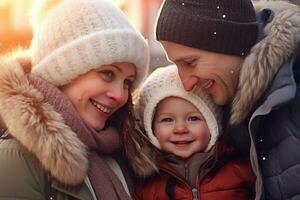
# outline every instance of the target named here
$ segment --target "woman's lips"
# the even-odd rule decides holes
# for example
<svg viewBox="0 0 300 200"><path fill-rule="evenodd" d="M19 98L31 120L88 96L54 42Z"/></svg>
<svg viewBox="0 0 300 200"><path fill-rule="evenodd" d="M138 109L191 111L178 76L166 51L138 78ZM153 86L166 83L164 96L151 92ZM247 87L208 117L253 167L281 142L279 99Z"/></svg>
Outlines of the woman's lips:
<svg viewBox="0 0 300 200"><path fill-rule="evenodd" d="M98 102L92 99L90 99L91 102L93 106L97 108L99 110L104 113L109 114L111 113L111 109L106 107Z"/></svg>

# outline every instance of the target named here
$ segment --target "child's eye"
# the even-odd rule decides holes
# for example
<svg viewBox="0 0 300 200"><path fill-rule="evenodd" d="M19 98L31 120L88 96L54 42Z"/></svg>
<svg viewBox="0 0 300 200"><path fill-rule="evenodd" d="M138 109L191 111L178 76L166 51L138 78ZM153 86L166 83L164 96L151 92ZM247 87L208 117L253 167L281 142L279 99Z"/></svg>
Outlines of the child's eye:
<svg viewBox="0 0 300 200"><path fill-rule="evenodd" d="M190 116L189 118L188 116L188 121L196 121L200 120L200 118L196 116Z"/></svg>
<svg viewBox="0 0 300 200"><path fill-rule="evenodd" d="M173 120L173 119L169 117L164 117L166 118L162 118L161 121L164 122L172 122Z"/></svg>

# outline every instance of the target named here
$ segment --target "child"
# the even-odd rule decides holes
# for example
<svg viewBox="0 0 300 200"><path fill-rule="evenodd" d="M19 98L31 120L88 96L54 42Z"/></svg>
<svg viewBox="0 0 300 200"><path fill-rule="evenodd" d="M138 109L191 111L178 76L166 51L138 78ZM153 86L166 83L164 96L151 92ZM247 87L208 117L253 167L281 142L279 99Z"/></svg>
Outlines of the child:
<svg viewBox="0 0 300 200"><path fill-rule="evenodd" d="M153 145L162 152L156 158L157 165L159 169L159 174L155 174L140 182L135 192L135 199L153 200L182 199L204 199L208 200L217 199L253 199L254 179L248 160L229 157L233 151L227 150L228 153L222 149L226 148L230 149L230 145L223 139L218 141L221 131L221 116L220 109L206 93L197 88L191 92L186 92L182 86L179 78L176 65L170 66L158 69L151 74L143 85L137 99L136 108L138 119ZM217 156L224 156L221 159Z"/></svg>
<svg viewBox="0 0 300 200"><path fill-rule="evenodd" d="M33 15L33 37L30 48L30 57L27 61L18 56L0 60L0 114L3 121L1 129L6 131L0 140L0 199L74 199L89 200L94 199L113 200L117 199L129 200L133 189L130 171L124 156L124 151L129 155L135 155L135 159L142 159L141 154L135 154L136 148L133 144L142 140L137 137L133 124L131 93L147 74L149 57L147 44L141 35L132 27L123 13L108 1L100 0L45 0L37 2ZM143 164L147 165L147 161L143 160Z"/></svg>

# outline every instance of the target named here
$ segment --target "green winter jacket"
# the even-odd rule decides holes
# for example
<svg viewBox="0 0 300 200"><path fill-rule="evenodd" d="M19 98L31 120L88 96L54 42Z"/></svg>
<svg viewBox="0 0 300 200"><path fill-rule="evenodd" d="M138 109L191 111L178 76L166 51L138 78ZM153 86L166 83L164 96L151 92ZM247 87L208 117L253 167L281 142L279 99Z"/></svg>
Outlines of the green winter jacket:
<svg viewBox="0 0 300 200"><path fill-rule="evenodd" d="M51 198L59 200L68 199L71 197L78 199L87 200L94 199L91 192L86 184L82 184L77 186L72 187L63 185L54 180L50 180L47 173L44 170L35 156L23 147L21 146L19 142L14 139L0 139L0 157L1 163L0 180L6 180L7 182L0 182L0 200L22 200L26 199L35 200L49 199Z"/></svg>
<svg viewBox="0 0 300 200"><path fill-rule="evenodd" d="M28 81L27 76L28 70L25 66L29 66L28 61L18 57L6 60L0 59L0 157L0 200L17 200L26 199L30 200L49 199L56 200L69 199L91 200L96 198L95 193L88 178L89 157L87 148L81 141L75 132L68 126L67 126L59 113L55 111L51 105L44 102L42 94ZM132 192L132 185L131 174L124 175L115 159L108 156L105 158L108 164L120 179L125 189L128 193ZM132 152L132 159L136 153Z"/></svg>

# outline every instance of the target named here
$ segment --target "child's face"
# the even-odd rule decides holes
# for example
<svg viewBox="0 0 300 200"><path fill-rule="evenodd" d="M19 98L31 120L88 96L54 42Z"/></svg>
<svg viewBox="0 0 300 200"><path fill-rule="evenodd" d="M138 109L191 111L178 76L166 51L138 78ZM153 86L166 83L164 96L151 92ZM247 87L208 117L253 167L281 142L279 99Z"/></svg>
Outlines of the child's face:
<svg viewBox="0 0 300 200"><path fill-rule="evenodd" d="M160 102L157 107L154 119L154 133L158 140L160 144L162 150L183 158L187 158L194 154L194 153L204 151L210 140L210 135L208 127L205 120L202 115L195 106L191 103L181 98L175 97L168 97Z"/></svg>
<svg viewBox="0 0 300 200"><path fill-rule="evenodd" d="M66 85L62 87L62 91L69 97L71 101L86 123L96 130L100 130L103 129L106 121L110 116L127 102L128 98L129 89L135 78L135 66L130 63L116 63L109 65L104 65L97 69L92 70L80 76Z"/></svg>

